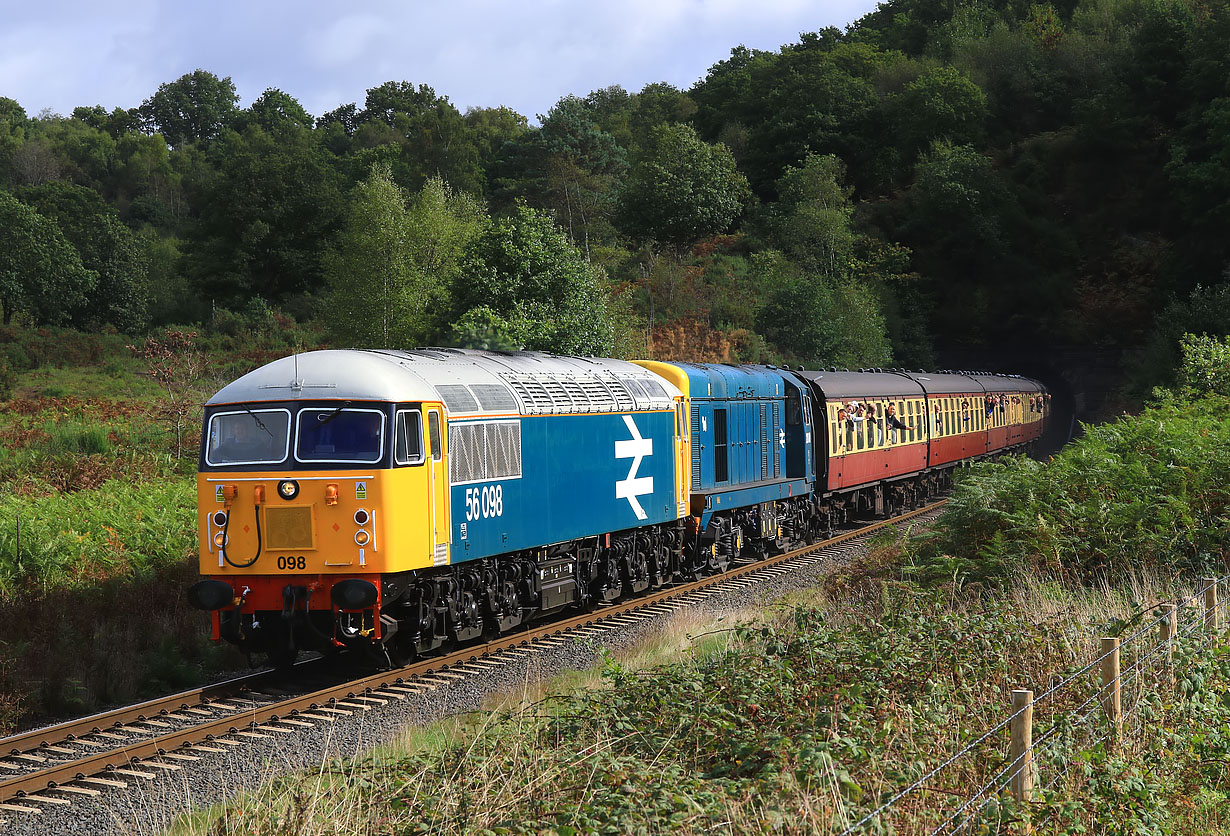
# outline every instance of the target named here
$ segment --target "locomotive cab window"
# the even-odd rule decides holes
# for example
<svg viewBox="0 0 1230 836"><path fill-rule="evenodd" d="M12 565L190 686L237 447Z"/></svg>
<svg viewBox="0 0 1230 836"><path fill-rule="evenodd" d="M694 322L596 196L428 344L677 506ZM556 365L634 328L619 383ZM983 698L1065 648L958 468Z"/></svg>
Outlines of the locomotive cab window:
<svg viewBox="0 0 1230 836"><path fill-rule="evenodd" d="M383 459L383 439L385 427L385 414L378 410L336 408L306 408L300 411L298 418L295 458L301 462L357 463L376 464Z"/></svg>
<svg viewBox="0 0 1230 836"><path fill-rule="evenodd" d="M399 410L396 419L394 446L394 454L396 465L415 465L422 464L424 460L421 414L418 410Z"/></svg>
<svg viewBox="0 0 1230 836"><path fill-rule="evenodd" d="M281 463L286 459L289 449L290 411L285 409L271 410L249 410L217 413L212 416L209 423L205 460L209 466L219 466Z"/></svg>

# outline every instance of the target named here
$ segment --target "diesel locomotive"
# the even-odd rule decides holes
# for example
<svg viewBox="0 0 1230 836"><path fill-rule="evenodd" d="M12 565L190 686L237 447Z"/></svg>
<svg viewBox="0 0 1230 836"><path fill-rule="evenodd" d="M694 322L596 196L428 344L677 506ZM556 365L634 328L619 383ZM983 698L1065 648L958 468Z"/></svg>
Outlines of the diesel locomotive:
<svg viewBox="0 0 1230 836"><path fill-rule="evenodd" d="M391 663L512 629L566 608L589 607L703 574L721 572L734 560L754 558L815 541L856 513L892 514L942 489L960 463L1027 448L1042 435L1050 397L1040 383L1020 376L892 371L851 372L557 356L545 353L434 349L408 351L326 350L279 359L227 385L206 403L198 478L201 580L187 591L191 604L212 614L213 635L286 665L300 649L362 648Z"/></svg>

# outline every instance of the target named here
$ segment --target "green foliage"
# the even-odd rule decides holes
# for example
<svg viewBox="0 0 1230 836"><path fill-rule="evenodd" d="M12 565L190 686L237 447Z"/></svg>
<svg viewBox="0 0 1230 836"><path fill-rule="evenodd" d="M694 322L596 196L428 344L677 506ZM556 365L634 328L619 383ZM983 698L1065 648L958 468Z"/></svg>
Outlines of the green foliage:
<svg viewBox="0 0 1230 836"><path fill-rule="evenodd" d="M704 237L725 232L741 213L751 194L746 179L738 170L732 154L723 144L706 144L689 125L662 126L651 132L648 145L630 173L621 196L621 225L634 236L680 246L692 243Z"/></svg>
<svg viewBox="0 0 1230 836"><path fill-rule="evenodd" d="M56 223L80 256L83 267L97 275L97 281L84 303L70 313L74 325L97 329L106 323L125 332L138 331L147 324L148 284L149 264L145 248L129 228L123 225L116 214L93 190L64 183L49 183L39 186L26 187L16 192L19 198Z"/></svg>
<svg viewBox="0 0 1230 836"><path fill-rule="evenodd" d="M229 77L221 78L205 70L198 69L172 82L160 85L156 93L142 104L140 111L145 124L162 135L171 146L177 148L187 143L210 140L218 137L237 113L236 105L239 98L234 84Z"/></svg>
<svg viewBox="0 0 1230 836"><path fill-rule="evenodd" d="M515 344L527 349L570 354L613 355L627 325L614 315L603 271L587 261L545 213L520 204L509 215L496 221L471 244L451 291L455 340L476 334L484 341L488 332L502 344Z"/></svg>
<svg viewBox="0 0 1230 836"><path fill-rule="evenodd" d="M326 277L331 291L323 313L333 336L342 344L371 347L411 347L430 342L439 336L449 304L450 285L461 279L463 252L489 224L485 211L473 197L450 189L439 177L430 179L421 191L410 198L394 181L389 166L376 166L368 178L356 188L341 235L326 261Z"/></svg>
<svg viewBox="0 0 1230 836"><path fill-rule="evenodd" d="M341 217L342 206L342 180L326 153L306 131L293 130L272 134L252 125L242 133L226 130L212 146L209 155L218 170L203 185L197 204L201 215L187 246L190 271L207 298L226 304L242 303L255 294L273 302L322 286L322 257Z"/></svg>
<svg viewBox="0 0 1230 836"><path fill-rule="evenodd" d="M195 502L195 488L188 479L167 479L136 485L125 479L115 479L95 489L28 499L9 496L0 505L0 596L26 584L60 586L92 583L95 579L123 572L135 572L184 557L194 547L195 530L190 511ZM94 446L88 431L76 433L65 429L62 441L80 449Z"/></svg>
<svg viewBox="0 0 1230 836"><path fill-rule="evenodd" d="M82 305L97 283L97 275L83 266L80 257L53 220L43 217L5 192L0 192L0 315L7 326L17 314L28 315L35 324L55 324L65 321L76 307Z"/></svg>
<svg viewBox="0 0 1230 836"><path fill-rule="evenodd" d="M1196 396L1211 394L1230 397L1230 336L1219 339L1205 335L1197 336L1187 333L1180 342L1183 358L1178 374L1180 386L1187 392Z"/></svg>
<svg viewBox="0 0 1230 836"><path fill-rule="evenodd" d="M911 157L928 148L938 140L958 145L971 144L981 139L987 114L985 94L978 86L956 68L945 66L929 70L907 85L895 105L900 140L907 155Z"/></svg>
<svg viewBox="0 0 1230 836"><path fill-rule="evenodd" d="M757 329L789 358L802 361L809 367L837 366L849 368L880 367L890 364L891 354L877 300L865 287L849 279L834 280L801 271L773 252L760 254L752 268L765 273L766 297L758 311Z"/></svg>
<svg viewBox="0 0 1230 836"><path fill-rule="evenodd" d="M1226 546L1230 520L1230 398L1212 395L1192 402L1173 401L1106 425L1093 427L1045 464L1025 458L973 465L955 489L927 559L946 561L952 555L971 561L991 555L1005 571L1028 566L1085 579L1125 577L1137 572L1200 572L1215 569L1230 555Z"/></svg>
<svg viewBox="0 0 1230 836"><path fill-rule="evenodd" d="M769 240L795 263L808 271L831 277L846 275L854 246L854 233L851 227L852 206L850 200L852 190L844 185L845 167L837 157L808 154L800 167L788 167L777 183L778 201L766 207L764 223Z"/></svg>

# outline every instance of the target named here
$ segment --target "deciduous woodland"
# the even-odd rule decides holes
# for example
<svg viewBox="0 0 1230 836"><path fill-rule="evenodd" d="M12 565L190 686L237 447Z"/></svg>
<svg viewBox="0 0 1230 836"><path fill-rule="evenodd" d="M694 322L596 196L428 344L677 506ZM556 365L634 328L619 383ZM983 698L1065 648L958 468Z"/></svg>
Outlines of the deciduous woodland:
<svg viewBox="0 0 1230 836"><path fill-rule="evenodd" d="M1227 119L1230 17L1225 3L1200 0L1065 0L1056 4L890 0L846 28L804 33L775 52L736 48L686 91L659 82L634 92L614 86L567 96L533 119L500 106L459 111L440 91L448 79L390 80L324 114L310 114L288 93L271 87L242 109L232 80L203 68L161 85L136 107L109 109L84 102L70 114L28 114L14 101L0 98L0 313L4 321L137 331L153 325L223 321L276 308L297 319L320 322L336 344L454 344L849 366L927 366L944 347L1021 342L1147 346L1137 377L1142 392L1173 368L1178 334L1226 328Z"/></svg>

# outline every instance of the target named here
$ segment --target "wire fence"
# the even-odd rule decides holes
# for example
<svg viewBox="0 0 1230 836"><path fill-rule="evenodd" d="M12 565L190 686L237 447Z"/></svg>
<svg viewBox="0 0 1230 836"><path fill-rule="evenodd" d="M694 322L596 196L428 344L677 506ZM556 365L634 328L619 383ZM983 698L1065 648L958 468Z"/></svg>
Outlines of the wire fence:
<svg viewBox="0 0 1230 836"><path fill-rule="evenodd" d="M1228 599L1217 592L1230 581L1230 575L1202 579L1195 593L1185 599L1159 604L1136 613L1141 625L1125 637L1104 637L1101 652L1092 661L1053 683L1040 694L1019 690L1013 712L928 770L909 785L892 792L871 811L842 830L840 836L883 831L890 822L899 831L937 836L978 832L1015 822L1027 829L1031 803L1059 795L1083 754L1099 748L1127 753L1146 727L1143 707L1157 700L1159 694L1175 686L1174 653L1177 647L1206 647L1220 639L1223 611ZM991 760L993 775L972 790L957 792L931 787L932 782L993 742L1002 752L1005 736L1009 742L1001 760ZM924 794L942 792L952 809L941 812L935 825L898 821ZM1073 709L1056 708L1057 698L1088 686L1086 677L1097 668L1101 671L1100 680ZM1044 705L1051 709L1035 738L1034 711ZM1150 609L1158 614L1148 619Z"/></svg>

